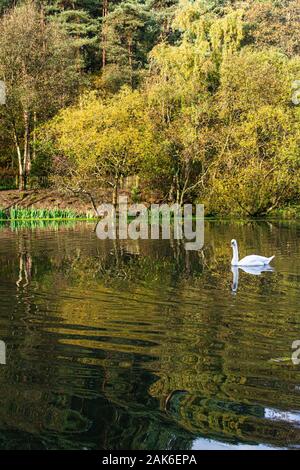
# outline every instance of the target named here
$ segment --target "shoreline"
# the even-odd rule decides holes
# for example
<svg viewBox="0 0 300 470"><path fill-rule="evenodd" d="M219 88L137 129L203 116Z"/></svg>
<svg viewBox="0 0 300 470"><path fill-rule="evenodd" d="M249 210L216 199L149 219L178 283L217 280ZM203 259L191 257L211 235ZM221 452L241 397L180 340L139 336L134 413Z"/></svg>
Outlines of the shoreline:
<svg viewBox="0 0 300 470"><path fill-rule="evenodd" d="M100 218L95 213L91 202L83 195L66 194L66 193L52 189L33 190L28 191L10 190L4 190L0 191L0 222L19 221L31 221L42 220L46 221L61 220L96 221ZM294 206L283 207L275 210L269 215L254 217L235 214L229 215L206 215L203 219L213 221L268 221L291 220L300 220L300 205L292 205ZM108 190L99 190L96 201L100 204L111 198ZM120 195L125 195L130 199L130 194L124 191L120 191ZM10 217L10 210L16 210L15 216ZM17 211L24 212L20 217L17 213ZM149 204L160 201L150 200Z"/></svg>

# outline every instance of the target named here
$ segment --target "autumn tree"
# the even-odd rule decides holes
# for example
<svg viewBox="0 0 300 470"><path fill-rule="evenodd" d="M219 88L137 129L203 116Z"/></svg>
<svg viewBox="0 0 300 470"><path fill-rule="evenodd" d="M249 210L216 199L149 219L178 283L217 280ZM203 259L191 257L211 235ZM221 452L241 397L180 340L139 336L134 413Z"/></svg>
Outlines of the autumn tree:
<svg viewBox="0 0 300 470"><path fill-rule="evenodd" d="M299 194L300 157L299 108L291 103L291 83L300 72L300 62L295 63L277 51L271 49L259 52L247 48L239 53L228 56L221 66L221 85L216 96L215 112L218 117L215 127L211 131L211 140L215 155L207 180L207 186L204 192L208 210L217 213L239 213L252 216L265 215L274 209L296 200Z"/></svg>
<svg viewBox="0 0 300 470"><path fill-rule="evenodd" d="M103 100L92 93L81 98L78 105L66 109L60 112L58 116L41 130L41 141L54 143L54 180L59 187L77 193L86 194L91 200L96 211L95 196L98 188L110 188L112 193L112 203L116 206L121 179L125 177L137 173L142 159L146 159L159 150L154 137L151 121L146 118L143 99L139 92L124 88L117 95Z"/></svg>
<svg viewBox="0 0 300 470"><path fill-rule="evenodd" d="M18 163L19 181L19 189L25 189L30 175L32 159L34 151L35 130L38 124L51 116L62 106L68 103L78 87L78 68L75 58L75 52L64 32L55 24L46 21L42 10L38 9L34 3L27 2L6 13L0 20L0 79L4 81L6 85L7 96L6 105L1 107L1 120L5 123L7 131L14 143Z"/></svg>
<svg viewBox="0 0 300 470"><path fill-rule="evenodd" d="M265 1L267 2L255 1L247 4L245 10L245 15L244 19L248 30L248 43L254 43L257 48L270 47L276 47L289 56L299 55L300 51L299 37L300 33L300 5L298 0L287 1L283 0L279 1Z"/></svg>
<svg viewBox="0 0 300 470"><path fill-rule="evenodd" d="M219 18L199 2L192 3L185 1L179 5L172 27L181 31L181 41L174 45L162 43L155 47L151 53L151 73L148 83L147 92L154 121L164 134L168 148L170 173L167 179L167 188L169 200L182 204L186 201L194 198L197 191L204 183L204 178L211 164L210 151L209 129L214 118L212 113L214 97L220 81L220 68L223 58L239 49L243 38L243 28L240 11L230 12L226 16Z"/></svg>

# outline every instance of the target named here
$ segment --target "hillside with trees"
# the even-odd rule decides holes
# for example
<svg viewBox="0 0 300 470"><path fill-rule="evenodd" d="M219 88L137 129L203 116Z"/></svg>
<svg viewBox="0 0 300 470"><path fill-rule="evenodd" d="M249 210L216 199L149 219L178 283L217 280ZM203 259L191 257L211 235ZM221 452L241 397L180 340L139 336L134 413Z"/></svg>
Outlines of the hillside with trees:
<svg viewBox="0 0 300 470"><path fill-rule="evenodd" d="M61 0L20 1L0 0L0 78L6 85L6 104L0 106L0 190L13 189L20 191L46 189L85 195L96 201L99 188L115 201L126 180L135 182L126 186L134 200L149 201L154 199L170 203L200 202L205 204L206 214L219 215L265 216L276 210L300 204L300 107L298 103L300 95L300 0L249 1L177 0Z"/></svg>

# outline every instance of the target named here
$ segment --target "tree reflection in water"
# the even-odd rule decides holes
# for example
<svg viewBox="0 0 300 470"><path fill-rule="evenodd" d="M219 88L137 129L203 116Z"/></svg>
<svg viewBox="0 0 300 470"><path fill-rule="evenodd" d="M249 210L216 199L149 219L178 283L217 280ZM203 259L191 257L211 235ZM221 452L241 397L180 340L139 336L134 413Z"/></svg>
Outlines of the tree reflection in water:
<svg viewBox="0 0 300 470"><path fill-rule="evenodd" d="M292 420L287 412L300 409L299 370L289 361L275 363L271 358L288 357L298 326L300 252L297 242L297 224L267 223L220 223L208 222L204 249L200 252L187 252L178 241L98 241L91 225L80 224L60 227L19 228L13 231L5 225L0 231L1 337L7 344L7 364L0 367L0 447L7 448L189 449L195 437L202 436L228 443L266 444L281 447L300 445L298 421ZM239 289L236 297L231 293L232 276L228 241L235 236L243 249L252 247L276 253L276 271L255 276L241 272ZM294 256L286 261L290 251Z"/></svg>

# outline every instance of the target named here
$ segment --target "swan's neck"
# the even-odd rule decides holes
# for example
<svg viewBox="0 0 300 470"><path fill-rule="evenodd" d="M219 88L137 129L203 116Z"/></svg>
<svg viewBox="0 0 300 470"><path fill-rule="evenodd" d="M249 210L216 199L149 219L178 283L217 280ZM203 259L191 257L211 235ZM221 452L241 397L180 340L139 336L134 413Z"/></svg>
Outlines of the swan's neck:
<svg viewBox="0 0 300 470"><path fill-rule="evenodd" d="M239 257L238 251L238 247L236 246L231 247L233 248L233 257L231 263L231 264L235 266L236 265L238 265Z"/></svg>

